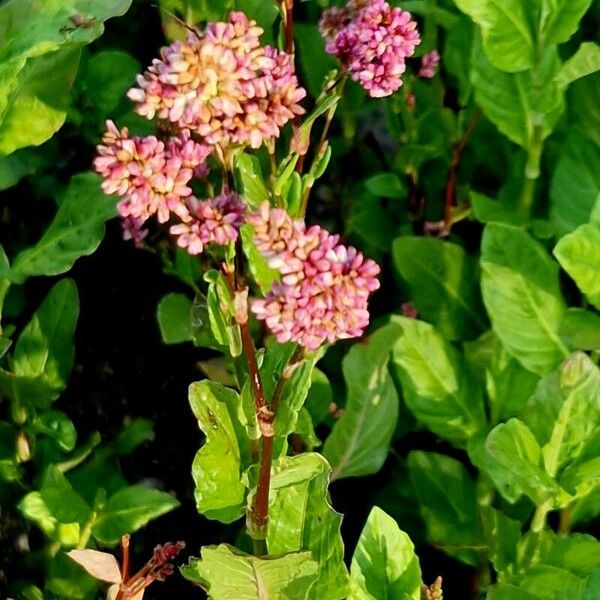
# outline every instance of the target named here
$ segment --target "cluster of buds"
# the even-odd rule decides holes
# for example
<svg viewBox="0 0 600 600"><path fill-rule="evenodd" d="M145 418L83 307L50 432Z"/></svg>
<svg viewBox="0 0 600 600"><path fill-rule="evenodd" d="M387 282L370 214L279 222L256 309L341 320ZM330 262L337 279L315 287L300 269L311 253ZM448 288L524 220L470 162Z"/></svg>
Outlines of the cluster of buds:
<svg viewBox="0 0 600 600"><path fill-rule="evenodd" d="M191 33L186 42L177 41L161 50L161 59L155 59L146 72L138 77L138 86L131 89L127 96L136 103L139 114L151 118L165 119L195 133L207 144L225 147L231 144L249 144L254 149L279 136L280 128L296 116L304 112L299 103L307 93L299 85L295 74L292 56L268 46L261 48L259 39L264 31L240 12L232 12L228 22L210 23L203 33Z"/></svg>
<svg viewBox="0 0 600 600"><path fill-rule="evenodd" d="M326 41L326 51L337 57L353 79L357 82L373 97L385 97L398 90L402 84L402 76L406 70L406 58L411 57L420 41L417 25L409 13L398 8L393 8L384 0L352 0L343 8L333 7L324 12L320 22L320 29Z"/></svg>
<svg viewBox="0 0 600 600"><path fill-rule="evenodd" d="M280 343L293 341L310 350L316 349L326 342L361 336L369 321L368 296L379 287L379 267L374 261L365 259L363 255L354 248L339 243L339 236L330 234L319 226L306 227L303 221L292 219L283 209L271 209L266 202L259 212L247 218L255 230L255 242L258 248L267 259L269 266L279 271L281 278L264 299L257 299L252 302L251 309L258 319L264 322Z"/></svg>
<svg viewBox="0 0 600 600"><path fill-rule="evenodd" d="M441 57L438 51L435 49L430 52L422 56L421 61L421 66L418 75L419 77L426 78L430 79L434 77L438 69Z"/></svg>

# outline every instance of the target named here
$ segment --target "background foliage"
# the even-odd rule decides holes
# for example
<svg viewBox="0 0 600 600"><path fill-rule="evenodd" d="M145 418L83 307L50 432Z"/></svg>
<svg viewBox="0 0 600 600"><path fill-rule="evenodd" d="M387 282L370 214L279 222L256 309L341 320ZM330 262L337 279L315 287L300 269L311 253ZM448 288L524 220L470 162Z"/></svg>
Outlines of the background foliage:
<svg viewBox="0 0 600 600"><path fill-rule="evenodd" d="M222 18L231 9L245 10L265 28L267 42L281 38L277 4L252 0L164 0L161 11L143 0L6 0L0 4L0 418L0 595L27 598L94 598L98 587L61 550L89 546L113 547L123 533L134 532L165 513L132 538L134 560L165 539L185 539L192 554L202 556L183 570L184 577L209 585L214 598L233 597L223 571L229 564L242 578L258 569L266 583L294 598L419 598L421 583L443 576L445 598L594 598L600 595L600 553L597 540L600 509L600 375L597 367L600 333L600 53L595 39L600 25L600 3L589 0L408 0L401 5L418 17L423 40L419 55L438 47L442 58L439 76L427 81L409 73L397 95L375 102L351 82L339 102L326 155L300 184L286 168L271 188L291 205L299 202L301 185L313 186L307 219L337 231L383 266L382 288L373 299L371 338L364 342L337 345L296 373L274 425L282 441L290 436L291 456L281 451L274 466L269 553L289 553L267 564L239 552L249 549L241 525L252 475L246 442L256 436L251 419L239 413L249 391L231 389L232 374L221 350L237 343L210 297L202 299L200 264L161 243L153 253L134 250L121 241L114 207L89 169L106 117L144 133L149 125L134 113L124 94L161 45L182 32L170 12L197 23ZM298 3L294 10L298 68L313 103L335 61L325 53L316 23L327 1ZM249 204L259 204L271 184L262 174L261 157L242 155L236 166L236 182ZM272 279L246 238L255 283L267 289ZM180 576L150 593L171 598L194 589ZM263 370L283 368L286 347L272 346L264 354ZM317 137L322 118L332 105L317 104L313 137ZM213 418L223 425L213 435Z"/></svg>

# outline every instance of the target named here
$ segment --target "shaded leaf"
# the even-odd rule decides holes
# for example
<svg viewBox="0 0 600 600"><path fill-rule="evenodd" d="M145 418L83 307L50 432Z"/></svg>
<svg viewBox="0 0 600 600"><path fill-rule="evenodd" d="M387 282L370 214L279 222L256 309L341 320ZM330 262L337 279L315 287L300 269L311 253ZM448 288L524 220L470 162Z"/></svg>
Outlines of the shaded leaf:
<svg viewBox="0 0 600 600"><path fill-rule="evenodd" d="M487 327L477 279L476 265L460 246L437 239L431 238L407 236L394 240L393 249L394 263L397 271L408 284L411 299L415 304L422 318L435 324L440 332L448 339L472 339Z"/></svg>
<svg viewBox="0 0 600 600"><path fill-rule="evenodd" d="M344 359L342 365L347 391L347 400L344 413L334 426L324 445L323 453L333 468L332 478L336 479L344 477L365 475L377 472L384 463L398 416L398 397L391 377L388 370L389 355L402 330L397 324L389 324L380 329L365 340L354 345Z"/></svg>
<svg viewBox="0 0 600 600"><path fill-rule="evenodd" d="M163 343L168 344L176 344L193 340L192 331L192 302L186 295L177 293L170 293L163 297L160 301L157 307L157 319Z"/></svg>

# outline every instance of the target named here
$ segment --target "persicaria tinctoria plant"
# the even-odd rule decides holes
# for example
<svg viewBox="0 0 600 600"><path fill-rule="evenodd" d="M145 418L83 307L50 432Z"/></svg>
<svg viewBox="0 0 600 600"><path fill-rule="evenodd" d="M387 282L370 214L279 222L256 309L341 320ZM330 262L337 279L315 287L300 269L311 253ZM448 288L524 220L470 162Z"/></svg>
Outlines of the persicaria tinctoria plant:
<svg viewBox="0 0 600 600"><path fill-rule="evenodd" d="M319 26L328 52L339 60L339 69L329 74L316 101L309 103L297 76L293 50L291 2L281 3L285 28L284 51L261 43L262 29L242 12L231 12L227 21L208 23L204 29L185 27L186 39L163 48L127 95L140 115L156 123L155 135L137 136L109 120L93 166L103 176L102 191L117 195L124 237L143 249L166 241L201 262L204 284L197 289L196 308L204 315L199 334L228 357L234 374L230 381L205 380L190 386L190 404L207 439L193 465L198 510L210 518L231 522L246 514L246 530L253 543L253 557L226 545L203 549L202 560L192 560L183 575L206 588L212 598L242 597L229 590L244 583L226 572L228 565L236 571L256 570L272 598L345 598L347 575L337 516L326 498L329 468L323 456L309 451L314 445L299 433L308 414L304 406L316 364L329 343L362 336L369 323L369 296L379 288L379 265L322 227L304 221L311 188L329 162L328 130L347 78L357 81L373 98L388 96L402 86L407 61L421 41L412 15L381 0L357 1L324 12ZM433 77L439 58L434 53L423 61L420 77ZM317 146L311 149L313 124L322 115L325 119ZM313 506L311 517L293 512L307 502ZM297 539L288 537L294 529L306 532ZM412 586L420 594L421 582L418 575ZM329 550L321 552L323 534ZM291 455L290 436L297 438ZM269 173L263 176L263 161Z"/></svg>

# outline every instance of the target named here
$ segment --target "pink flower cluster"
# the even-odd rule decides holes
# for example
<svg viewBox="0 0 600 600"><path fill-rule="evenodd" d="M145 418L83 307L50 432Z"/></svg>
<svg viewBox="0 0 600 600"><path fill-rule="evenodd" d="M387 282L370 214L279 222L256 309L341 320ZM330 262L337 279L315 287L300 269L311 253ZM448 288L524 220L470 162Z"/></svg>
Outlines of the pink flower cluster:
<svg viewBox="0 0 600 600"><path fill-rule="evenodd" d="M402 84L402 76L406 69L405 59L413 55L415 48L420 42L420 36L416 29L417 25L409 13L398 8L393 8L384 0L351 0L344 9L335 7L325 11L320 22L320 29L326 40L326 51L337 57L349 72L353 80L357 81L372 97L385 97L398 90Z"/></svg>
<svg viewBox="0 0 600 600"><path fill-rule="evenodd" d="M339 243L339 236L330 234L319 226L306 227L302 221L294 220L282 209L271 209L266 202L259 212L248 217L248 221L255 227L255 241L260 251L268 260L269 265L280 272L282 276L265 298L252 301L251 309L259 320L263 320L281 344L291 340L310 350L316 349L327 341L331 343L335 340L360 336L369 322L368 303L369 294L379 288L379 266L373 261L367 259L353 247L348 247Z"/></svg>
<svg viewBox="0 0 600 600"><path fill-rule="evenodd" d="M131 89L127 96L137 104L137 111L148 118L166 119L194 132L210 145L247 144L254 148L260 147L264 141L278 137L281 127L303 111L299 104L306 94L296 78L292 56L267 46L261 48L259 38L264 31L240 12L232 12L228 22L209 23L202 35L190 34L186 42L177 41L161 50L161 59L155 59L146 72L138 77L138 86Z"/></svg>
<svg viewBox="0 0 600 600"><path fill-rule="evenodd" d="M187 206L190 217L189 221L174 225L170 229L170 233L175 236L178 246L187 249L188 253L194 255L202 253L205 245L211 243L219 245L226 245L231 241L236 242L239 230L244 218L245 204L234 194L222 194L214 198L202 201L190 196L187 202Z"/></svg>
<svg viewBox="0 0 600 600"><path fill-rule="evenodd" d="M428 78L430 79L434 77L440 62L441 57L438 51L434 49L430 52L422 56L421 61L421 66L419 71L418 76L424 78Z"/></svg>
<svg viewBox="0 0 600 600"><path fill-rule="evenodd" d="M138 239L144 222L155 213L159 222L167 222L172 212L184 221L188 218L188 211L184 200L193 192L188 184L194 175L198 176L206 173L206 160L211 148L190 139L190 131L184 130L165 143L154 136L130 137L126 127L119 131L112 121L107 121L107 130L98 149L98 155L94 161L94 169L105 178L101 187L106 194L117 193L122 198L118 205L119 214L126 220L125 229L133 239Z"/></svg>

